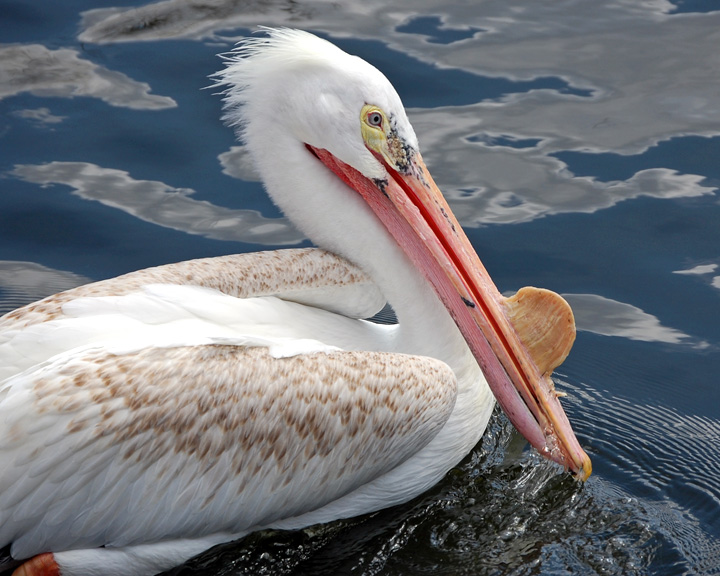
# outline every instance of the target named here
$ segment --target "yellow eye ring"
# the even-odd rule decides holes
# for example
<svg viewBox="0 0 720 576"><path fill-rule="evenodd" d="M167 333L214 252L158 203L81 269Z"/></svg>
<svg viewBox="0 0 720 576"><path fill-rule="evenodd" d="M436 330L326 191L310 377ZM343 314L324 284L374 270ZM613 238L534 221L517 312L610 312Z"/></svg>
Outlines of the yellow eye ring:
<svg viewBox="0 0 720 576"><path fill-rule="evenodd" d="M362 109L360 116L360 128L365 145L371 150L387 158L388 154L387 130L389 129L389 124L386 116L382 109L374 105L365 104Z"/></svg>

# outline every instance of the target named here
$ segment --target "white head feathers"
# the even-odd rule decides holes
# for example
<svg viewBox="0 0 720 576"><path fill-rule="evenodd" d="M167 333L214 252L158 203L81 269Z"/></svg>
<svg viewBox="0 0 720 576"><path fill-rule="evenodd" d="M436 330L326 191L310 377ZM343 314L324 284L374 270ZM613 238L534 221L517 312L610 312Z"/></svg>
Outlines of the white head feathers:
<svg viewBox="0 0 720 576"><path fill-rule="evenodd" d="M337 157L364 172L376 170L377 166L363 144L360 131L360 111L365 104L377 105L396 119L401 136L410 145L417 148L417 141L396 91L384 75L374 67L360 58L348 54L329 42L304 31L263 28L267 36L244 39L227 57L227 68L216 74L219 86L225 86L225 121L239 130L239 136L247 141L255 139L255 126L267 131L274 125L281 125L284 132L304 143L330 150Z"/></svg>

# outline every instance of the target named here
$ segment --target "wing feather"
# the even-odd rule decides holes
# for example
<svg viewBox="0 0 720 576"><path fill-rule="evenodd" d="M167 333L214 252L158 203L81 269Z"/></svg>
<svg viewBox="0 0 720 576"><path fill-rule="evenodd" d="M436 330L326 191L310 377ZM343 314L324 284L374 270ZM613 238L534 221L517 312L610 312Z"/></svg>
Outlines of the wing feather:
<svg viewBox="0 0 720 576"><path fill-rule="evenodd" d="M239 298L271 296L327 310L353 318L369 318L381 310L386 302L377 287L367 275L350 262L329 252L315 248L306 248L250 253L187 261L136 271L122 276L77 287L51 296L13 311L0 318L0 332L46 322L62 316L64 306L75 299L87 297L122 296L139 290L149 284L167 284L205 287Z"/></svg>
<svg viewBox="0 0 720 576"><path fill-rule="evenodd" d="M154 347L223 343L272 347L276 356L292 355L321 349L319 337L324 337L328 329L334 338L349 334L351 339L363 332L370 336L377 336L382 332L379 328L369 329L365 323L325 311L272 297L237 298L203 286L169 285L146 285L134 292L118 296L79 296L65 303L61 315L38 324L32 324L20 329L0 330L0 397L8 392L1 383L27 369L33 369L76 348L99 346L118 352Z"/></svg>
<svg viewBox="0 0 720 576"><path fill-rule="evenodd" d="M446 365L434 359L375 352L332 352L273 359L265 347L209 346L153 348L116 355L100 348L80 349L10 379L5 385L8 392L0 404L0 457L5 465L0 478L0 546L13 542L13 553L21 557L46 551L105 545L120 546L177 538L199 537L220 532L238 534L249 529L315 510L392 470L423 447L439 432L453 409L456 393L456 378Z"/></svg>

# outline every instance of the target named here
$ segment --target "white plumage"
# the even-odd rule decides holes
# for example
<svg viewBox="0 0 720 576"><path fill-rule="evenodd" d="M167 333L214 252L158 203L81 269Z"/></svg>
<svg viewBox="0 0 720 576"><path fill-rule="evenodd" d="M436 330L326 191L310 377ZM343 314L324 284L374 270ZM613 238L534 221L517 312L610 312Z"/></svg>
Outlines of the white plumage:
<svg viewBox="0 0 720 576"><path fill-rule="evenodd" d="M295 528L364 513L408 500L434 484L472 448L484 430L495 402L477 362L494 370L478 344L480 331L468 318L482 307L464 286L444 279L444 264L433 263L409 233L393 210L382 206L393 198L395 182L408 178L431 190L413 132L396 92L382 74L368 64L311 35L299 31L277 30L243 43L218 78L226 91L226 120L238 127L272 198L314 242L325 249L292 250L195 261L143 271L59 294L5 316L0 322L0 545L9 545L16 560L50 552L63 574L150 574L166 569L213 545L263 527ZM359 319L376 313L386 301L391 302L400 323L385 327ZM547 454L587 477L590 467L558 451L548 441ZM459 233L442 204L437 204L454 235ZM370 187L377 200L356 191Z"/></svg>

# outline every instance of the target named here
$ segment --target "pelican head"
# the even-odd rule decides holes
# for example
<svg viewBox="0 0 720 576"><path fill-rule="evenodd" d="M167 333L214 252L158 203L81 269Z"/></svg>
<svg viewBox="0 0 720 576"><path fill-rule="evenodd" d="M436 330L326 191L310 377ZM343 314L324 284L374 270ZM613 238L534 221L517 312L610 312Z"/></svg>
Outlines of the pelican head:
<svg viewBox="0 0 720 576"><path fill-rule="evenodd" d="M226 120L237 128L259 169L271 197L294 223L318 244L360 263L366 246L398 245L408 260L418 269L443 303L482 370L493 393L514 425L540 453L570 470L582 481L591 474L590 460L578 442L560 404L549 375L566 357L575 338L574 318L568 305L557 293L526 287L508 299L499 293L424 164L416 136L397 93L384 75L371 65L304 31L267 29L267 35L244 41L229 57L228 67L219 74L219 85L225 85Z"/></svg>

